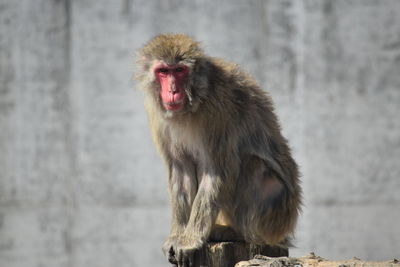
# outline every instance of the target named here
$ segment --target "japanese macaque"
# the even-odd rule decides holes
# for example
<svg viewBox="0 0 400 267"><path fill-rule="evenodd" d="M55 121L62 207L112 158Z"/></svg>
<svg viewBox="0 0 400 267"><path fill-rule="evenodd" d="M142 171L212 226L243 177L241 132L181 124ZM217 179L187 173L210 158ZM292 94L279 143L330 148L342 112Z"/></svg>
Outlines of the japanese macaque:
<svg viewBox="0 0 400 267"><path fill-rule="evenodd" d="M192 266L193 251L200 248L208 241L245 241L251 243L287 246L292 236L300 210L301 202L298 167L292 157L287 141L282 135L271 99L267 93L261 89L250 75L242 71L237 65L205 55L198 42L183 34L167 34L157 36L140 50L138 62L139 68L137 77L140 87L145 91L145 105L148 112L154 140L168 168L170 201L172 206L172 219L170 235L163 247L164 252L170 261L179 266Z"/></svg>

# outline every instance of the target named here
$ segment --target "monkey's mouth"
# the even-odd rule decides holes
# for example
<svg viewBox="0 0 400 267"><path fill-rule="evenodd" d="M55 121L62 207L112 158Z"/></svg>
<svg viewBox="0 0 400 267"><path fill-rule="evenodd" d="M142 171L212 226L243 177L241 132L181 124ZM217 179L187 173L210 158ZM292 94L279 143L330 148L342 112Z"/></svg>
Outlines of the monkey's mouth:
<svg viewBox="0 0 400 267"><path fill-rule="evenodd" d="M166 110L173 111L178 111L182 109L183 109L184 104L184 100L182 99L183 100L168 102L163 102L164 107Z"/></svg>

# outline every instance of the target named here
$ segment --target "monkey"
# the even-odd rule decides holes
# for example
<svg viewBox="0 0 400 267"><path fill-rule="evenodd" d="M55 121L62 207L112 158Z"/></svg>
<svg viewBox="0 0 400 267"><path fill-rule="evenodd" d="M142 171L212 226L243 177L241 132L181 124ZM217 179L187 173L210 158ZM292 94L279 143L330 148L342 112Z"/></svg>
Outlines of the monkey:
<svg viewBox="0 0 400 267"><path fill-rule="evenodd" d="M302 198L298 166L292 156L288 142L282 134L271 97L260 87L252 76L243 70L236 64L217 58L206 56L199 42L184 34L162 34L153 38L138 51L137 68L138 87L144 91L144 100L154 141L168 169L168 186L172 213L170 234L162 249L171 263L180 266L193 266L193 253L209 241L243 241L255 244L265 244L284 247L290 244L301 208Z"/></svg>

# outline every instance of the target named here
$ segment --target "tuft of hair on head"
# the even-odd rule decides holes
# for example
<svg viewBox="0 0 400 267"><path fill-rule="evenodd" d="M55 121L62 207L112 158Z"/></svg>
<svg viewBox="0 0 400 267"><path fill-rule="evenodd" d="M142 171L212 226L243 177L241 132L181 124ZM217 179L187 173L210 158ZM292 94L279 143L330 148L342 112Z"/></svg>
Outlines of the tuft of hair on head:
<svg viewBox="0 0 400 267"><path fill-rule="evenodd" d="M175 64L179 62L186 61L192 61L202 57L204 57L204 53L200 46L200 43L194 40L187 35L183 34L162 34L153 38L150 42L145 45L141 51L142 56L148 59L155 60L164 60L168 64Z"/></svg>

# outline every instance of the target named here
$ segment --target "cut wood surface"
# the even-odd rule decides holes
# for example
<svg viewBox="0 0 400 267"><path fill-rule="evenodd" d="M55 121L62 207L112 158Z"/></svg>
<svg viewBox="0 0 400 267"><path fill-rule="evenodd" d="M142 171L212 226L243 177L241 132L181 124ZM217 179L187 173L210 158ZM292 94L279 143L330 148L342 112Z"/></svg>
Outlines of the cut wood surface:
<svg viewBox="0 0 400 267"><path fill-rule="evenodd" d="M267 267L284 267L304 267L308 266L323 267L371 267L400 267L400 262L396 259L388 261L378 262L374 262L362 261L361 259L355 258L350 260L338 261L331 261L315 255L314 253L310 253L310 254L304 257L297 258L287 257L282 257L274 258L261 255L257 255L251 260L247 261L243 261L236 264L235 267L248 267L252 266Z"/></svg>

